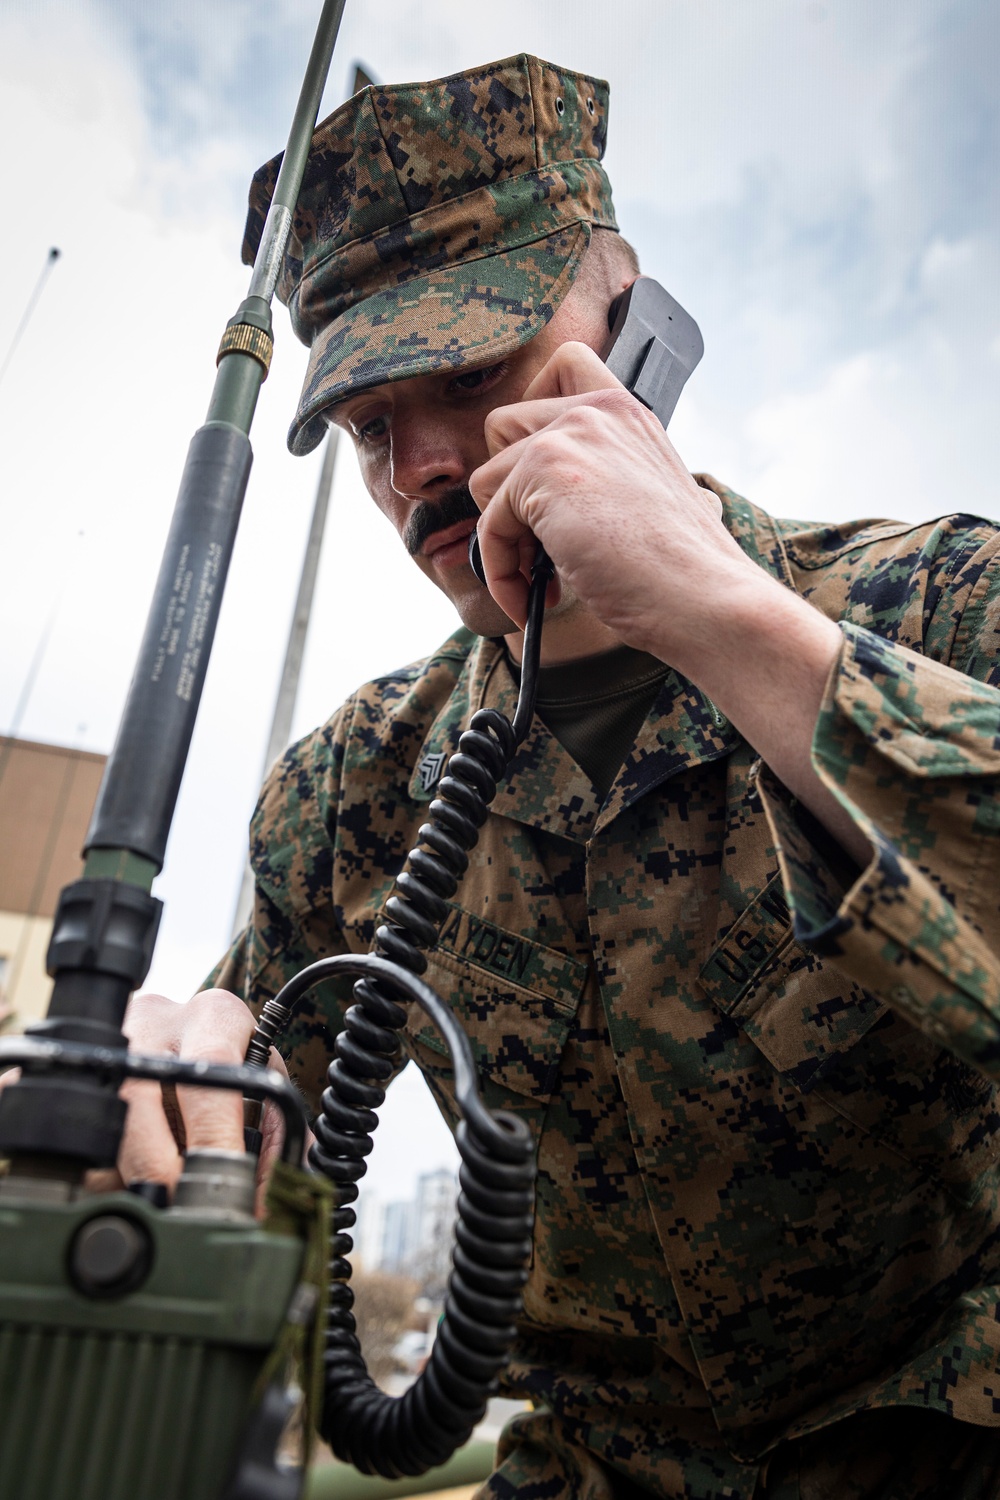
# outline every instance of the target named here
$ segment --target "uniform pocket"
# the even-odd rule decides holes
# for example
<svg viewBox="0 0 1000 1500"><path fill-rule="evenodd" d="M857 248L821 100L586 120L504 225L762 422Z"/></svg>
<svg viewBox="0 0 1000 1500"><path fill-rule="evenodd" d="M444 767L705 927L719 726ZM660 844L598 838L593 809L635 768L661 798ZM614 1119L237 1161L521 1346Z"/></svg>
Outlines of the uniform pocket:
<svg viewBox="0 0 1000 1500"><path fill-rule="evenodd" d="M802 1092L810 1092L826 1071L887 1013L887 1007L874 996L795 943L780 877L776 875L735 921L700 972L699 985L715 1006L738 1024L777 1069L790 1077Z"/></svg>
<svg viewBox="0 0 1000 1500"><path fill-rule="evenodd" d="M425 978L449 1006L469 1038L486 1103L491 1108L512 1108L523 1114L545 1107L553 1091L565 1045L586 982L587 966L561 953L501 927L452 904L436 949L429 956ZM453 1070L445 1043L423 1012L413 1008L405 1030L406 1049L433 1083L447 1094Z"/></svg>
<svg viewBox="0 0 1000 1500"><path fill-rule="evenodd" d="M874 995L795 943L779 877L775 877L734 923L702 969L698 981L711 1002L739 1025L774 1067L802 1093L822 1100L843 1118L877 1138L965 1204L992 1190L991 1180L1000 1152L1000 1123L996 1088L981 1074L916 1030Z"/></svg>

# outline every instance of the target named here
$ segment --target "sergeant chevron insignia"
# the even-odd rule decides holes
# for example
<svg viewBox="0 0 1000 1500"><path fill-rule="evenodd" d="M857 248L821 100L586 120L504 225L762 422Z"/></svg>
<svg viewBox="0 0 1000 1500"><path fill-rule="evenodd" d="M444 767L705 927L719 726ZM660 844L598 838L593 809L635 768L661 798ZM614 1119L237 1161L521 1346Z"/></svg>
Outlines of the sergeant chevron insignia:
<svg viewBox="0 0 1000 1500"><path fill-rule="evenodd" d="M436 785L442 774L447 757L444 752L430 753L421 760L418 767L423 791L429 791Z"/></svg>

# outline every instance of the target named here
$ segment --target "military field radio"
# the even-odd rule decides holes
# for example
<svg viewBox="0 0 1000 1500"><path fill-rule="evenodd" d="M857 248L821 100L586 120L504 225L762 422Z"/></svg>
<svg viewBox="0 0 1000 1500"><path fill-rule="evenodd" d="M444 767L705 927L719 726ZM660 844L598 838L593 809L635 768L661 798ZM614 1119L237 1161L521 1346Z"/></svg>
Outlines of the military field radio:
<svg viewBox="0 0 1000 1500"><path fill-rule="evenodd" d="M445 1004L420 978L497 786L531 723L549 564L540 548L532 574L520 694L513 724L490 708L476 713L448 766L368 956L339 955L310 966L264 1006L244 1067L228 1067L130 1054L121 1027L127 1000L148 972L161 907L150 888L160 869L199 702L252 457L248 432L272 351L271 304L345 1L325 0L246 298L225 328L207 420L192 439L133 682L87 838L84 876L61 892L47 960L54 985L47 1017L21 1038L0 1040L0 1068L19 1065L22 1077L0 1092L0 1154L10 1165L0 1182L0 1500L296 1500L303 1471L281 1458L282 1439L303 1383L316 1423L339 1457L389 1477L419 1473L446 1460L479 1422L513 1342L531 1243L535 1148L521 1120L484 1109L468 1041ZM355 1333L348 1265L356 1193L387 1078L395 1071L405 1002L419 1003L441 1031L454 1061L462 1169L453 1268L443 1319L427 1368L402 1398L384 1396L367 1373ZM85 1171L115 1164L127 1110L117 1091L127 1078L240 1091L250 1117L266 1097L283 1112L286 1134L263 1223L254 1218L255 1155L189 1150L173 1203L160 1183L134 1183L124 1192L96 1196L81 1190ZM642 277L610 310L608 365L665 424L703 346L695 323L656 283ZM296 1090L267 1066L268 1051L308 987L336 974L356 977L355 999L338 1040L307 1173L302 1166L305 1118ZM188 596L179 648L169 628L181 590Z"/></svg>

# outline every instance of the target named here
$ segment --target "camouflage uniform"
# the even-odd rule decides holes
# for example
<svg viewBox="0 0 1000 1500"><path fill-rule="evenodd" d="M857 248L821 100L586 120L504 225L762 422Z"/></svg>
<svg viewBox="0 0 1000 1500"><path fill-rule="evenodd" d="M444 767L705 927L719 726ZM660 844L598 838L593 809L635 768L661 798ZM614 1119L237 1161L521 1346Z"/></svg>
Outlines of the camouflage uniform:
<svg viewBox="0 0 1000 1500"><path fill-rule="evenodd" d="M507 1434L490 1493L598 1497L640 1488L662 1496L861 1496L837 1468L838 1446L874 1419L926 1423L934 1412L975 1425L941 1424L974 1449L984 1429L1000 1427L1000 1268L995 1077L1000 1073L1000 919L997 892L1000 672L996 660L1000 540L994 527L965 516L920 526L882 522L827 528L770 518L708 479L724 502L727 525L752 559L843 627L843 650L828 684L813 743L817 771L876 849L868 869L858 873L701 692L671 670L605 802L537 719L496 799L427 972L471 1036L487 1104L520 1112L538 1138L537 1225L526 1312L507 1386L539 1405ZM330 951L367 951L380 908L434 796L430 776L477 708L492 703L512 714L515 692L500 646L460 630L433 657L371 683L281 760L269 778L251 830L257 901L251 926L212 978L259 1005L303 965ZM315 991L288 1038L291 1070L315 1101L345 992ZM404 1043L451 1120L450 1067L434 1029L414 1013ZM940 1480L944 1489L871 1490L880 1494L993 1495Z"/></svg>

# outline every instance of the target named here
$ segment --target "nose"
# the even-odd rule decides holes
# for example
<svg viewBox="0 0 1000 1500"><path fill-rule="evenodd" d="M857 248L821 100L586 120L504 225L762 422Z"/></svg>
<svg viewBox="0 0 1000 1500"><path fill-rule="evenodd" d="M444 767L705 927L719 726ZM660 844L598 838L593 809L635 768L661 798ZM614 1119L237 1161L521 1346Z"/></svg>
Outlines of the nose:
<svg viewBox="0 0 1000 1500"><path fill-rule="evenodd" d="M392 416L390 438L391 483L396 493L412 498L432 498L436 492L452 489L464 483L469 477L461 424L451 418L453 414L396 408Z"/></svg>

